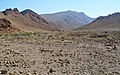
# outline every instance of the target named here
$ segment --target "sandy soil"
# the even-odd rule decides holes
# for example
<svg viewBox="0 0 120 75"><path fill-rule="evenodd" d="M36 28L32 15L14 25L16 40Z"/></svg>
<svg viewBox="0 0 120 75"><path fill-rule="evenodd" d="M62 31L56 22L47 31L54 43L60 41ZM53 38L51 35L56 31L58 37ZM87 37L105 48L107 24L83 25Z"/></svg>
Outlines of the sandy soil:
<svg viewBox="0 0 120 75"><path fill-rule="evenodd" d="M0 74L3 75L120 75L120 41L119 37L120 35L117 33L68 33L70 34L58 33L53 34L47 33L32 33L28 35L9 35L1 36L0 39Z"/></svg>

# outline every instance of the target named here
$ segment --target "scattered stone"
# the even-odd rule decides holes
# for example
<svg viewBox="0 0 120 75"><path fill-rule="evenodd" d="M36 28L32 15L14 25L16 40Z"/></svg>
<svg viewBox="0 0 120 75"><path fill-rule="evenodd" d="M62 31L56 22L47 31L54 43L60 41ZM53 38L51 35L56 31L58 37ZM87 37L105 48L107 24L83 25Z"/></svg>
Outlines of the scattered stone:
<svg viewBox="0 0 120 75"><path fill-rule="evenodd" d="M8 71L6 70L1 70L0 74L7 74Z"/></svg>
<svg viewBox="0 0 120 75"><path fill-rule="evenodd" d="M35 37L23 37L20 39L17 37L14 38L10 36L10 38L4 38L0 39L0 75L42 75L40 74L46 75L46 71L49 75L57 74L62 75L67 75L100 75L98 74L104 75L108 75L109 73L112 75L120 75L119 68L120 70L120 50L119 52L120 46L120 42L116 43L114 41L115 39L112 41L105 38L107 37L101 38L101 36L96 38L87 38L92 34L87 35L87 34L83 35L77 36L64 36L67 38L63 41L60 40L60 39L53 36L55 38L53 39L50 38L49 40L44 39L40 40L42 39L39 37L33 36ZM41 42L44 41L44 43ZM71 43L69 42L70 40L71 42Z"/></svg>
<svg viewBox="0 0 120 75"><path fill-rule="evenodd" d="M57 72L56 71L56 70L51 68L49 71L49 73Z"/></svg>

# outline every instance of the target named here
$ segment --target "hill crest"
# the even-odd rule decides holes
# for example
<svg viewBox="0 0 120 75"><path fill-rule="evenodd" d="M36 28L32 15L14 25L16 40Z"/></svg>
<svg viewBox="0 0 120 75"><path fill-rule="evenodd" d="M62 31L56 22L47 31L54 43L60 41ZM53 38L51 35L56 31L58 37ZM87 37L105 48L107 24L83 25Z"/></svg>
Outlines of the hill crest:
<svg viewBox="0 0 120 75"><path fill-rule="evenodd" d="M52 22L58 26L59 26L66 29L72 29L77 28L81 26L89 23L93 21L94 19L95 18L88 17L85 13L81 12L78 12L69 10L67 11L61 12L50 14L42 14L41 16L46 20L49 22Z"/></svg>
<svg viewBox="0 0 120 75"><path fill-rule="evenodd" d="M91 23L84 26L82 26L76 30L80 30L91 31L120 31L120 13L118 12L116 13L114 13L107 16L101 16L99 17Z"/></svg>

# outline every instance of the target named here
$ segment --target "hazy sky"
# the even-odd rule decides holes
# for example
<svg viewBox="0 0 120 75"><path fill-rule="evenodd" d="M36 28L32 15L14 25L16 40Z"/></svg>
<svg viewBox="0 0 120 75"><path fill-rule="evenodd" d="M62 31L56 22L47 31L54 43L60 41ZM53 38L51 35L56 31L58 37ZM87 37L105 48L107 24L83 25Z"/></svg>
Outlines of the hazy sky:
<svg viewBox="0 0 120 75"><path fill-rule="evenodd" d="M93 17L95 17L107 15L115 12L119 12L120 10L120 0L0 0L0 10L2 11L7 8L18 8L20 11L26 9L31 9L39 14L43 14L52 13L63 11L70 10L80 12L85 12L88 16Z"/></svg>

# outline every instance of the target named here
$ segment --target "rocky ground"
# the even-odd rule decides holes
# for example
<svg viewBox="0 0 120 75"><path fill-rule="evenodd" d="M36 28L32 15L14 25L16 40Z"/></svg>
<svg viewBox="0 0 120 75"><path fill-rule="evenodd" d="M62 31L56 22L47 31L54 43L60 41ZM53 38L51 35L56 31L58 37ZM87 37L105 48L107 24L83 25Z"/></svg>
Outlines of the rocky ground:
<svg viewBox="0 0 120 75"><path fill-rule="evenodd" d="M1 35L0 40L0 75L120 75L120 37L119 39L120 33L118 32L106 32L100 33L80 32L82 33L77 32L74 32L70 33L65 33L67 34L61 33L53 33L55 34L49 33L27 33L11 34Z"/></svg>

